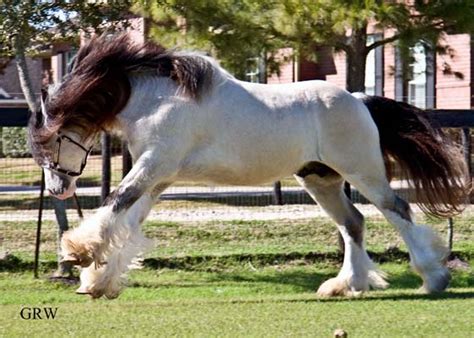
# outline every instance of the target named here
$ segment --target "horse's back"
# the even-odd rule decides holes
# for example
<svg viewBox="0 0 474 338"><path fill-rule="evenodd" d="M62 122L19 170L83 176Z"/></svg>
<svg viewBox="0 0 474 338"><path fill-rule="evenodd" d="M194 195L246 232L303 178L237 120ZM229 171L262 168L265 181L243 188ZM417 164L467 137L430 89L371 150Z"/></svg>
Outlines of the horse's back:
<svg viewBox="0 0 474 338"><path fill-rule="evenodd" d="M354 122L354 116L344 119L344 115L359 114L358 101L347 92L324 81L311 81L285 85L263 85L244 83L236 81L225 88L221 88L217 98L207 105L203 113L206 117L198 127L206 137L206 143L196 144L193 151L188 154L181 171L182 178L197 180L199 175L205 175L202 180L211 180L216 183L225 184L259 184L281 178L295 173L306 163L312 161L321 161L321 144L325 142L334 142L333 138L351 136L338 133L334 128L336 124L343 132L351 129L344 126Z"/></svg>

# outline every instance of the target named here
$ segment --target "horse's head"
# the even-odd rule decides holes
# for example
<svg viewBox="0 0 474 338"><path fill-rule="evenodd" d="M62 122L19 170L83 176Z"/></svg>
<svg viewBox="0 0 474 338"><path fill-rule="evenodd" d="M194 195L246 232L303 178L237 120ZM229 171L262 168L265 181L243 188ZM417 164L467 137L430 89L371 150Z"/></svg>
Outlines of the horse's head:
<svg viewBox="0 0 474 338"><path fill-rule="evenodd" d="M193 98L198 98L200 94L211 82L213 74L213 65L204 58L193 55L183 55L169 51L160 46L149 42L143 43L133 42L126 33L115 37L105 35L94 38L80 48L71 67L71 71L60 85L53 90L43 99L41 111L32 114L29 124L29 141L33 156L37 163L45 169L47 189L57 198L67 198L73 194L77 177L82 173L92 141L99 131L112 129L118 121L116 117L126 105L132 92L130 76L142 77L146 75L151 76L168 77L176 82L177 93L182 92Z"/></svg>
<svg viewBox="0 0 474 338"><path fill-rule="evenodd" d="M29 142L32 154L36 162L45 169L46 188L53 196L62 199L72 196L76 187L76 180L81 174L86 164L87 158L96 135L102 131L111 129L116 123L116 115L123 109L129 98L131 89L126 70L124 65L129 58L127 53L130 43L126 35L109 41L104 37L95 38L80 48L73 62L69 73L59 85L52 87L42 94L41 109L31 115L28 128Z"/></svg>
<svg viewBox="0 0 474 338"><path fill-rule="evenodd" d="M41 103L41 110L31 115L28 131L30 148L34 159L45 170L45 179L46 189L54 196L60 199L65 199L72 196L76 189L76 181L85 167L87 159L91 149L95 133L92 134L83 128L76 126L62 127L61 123L64 119L51 119L52 115L48 114L48 97L43 97Z"/></svg>

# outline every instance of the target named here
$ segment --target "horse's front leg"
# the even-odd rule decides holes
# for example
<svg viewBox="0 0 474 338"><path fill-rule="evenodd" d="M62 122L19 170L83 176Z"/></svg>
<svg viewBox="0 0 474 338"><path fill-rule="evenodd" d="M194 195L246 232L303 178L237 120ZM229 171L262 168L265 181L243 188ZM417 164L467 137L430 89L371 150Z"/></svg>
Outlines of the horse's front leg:
<svg viewBox="0 0 474 338"><path fill-rule="evenodd" d="M87 268L81 278L84 282L80 289L81 291L85 290L94 297L105 295L112 298L119 294L120 276L125 270L130 261L141 249L145 241L139 230L139 225L148 213L156 197L168 185L175 170L167 163L166 167L158 163L154 163L152 154L144 154L139 159L130 172L106 201L104 206L99 209L94 216L84 221L80 226L65 234L61 243L63 254L66 260L72 261L77 265Z"/></svg>
<svg viewBox="0 0 474 338"><path fill-rule="evenodd" d="M80 294L88 294L96 298L104 295L108 298L116 298L124 286L124 281L123 274L128 271L133 259L139 254L145 252L152 242L144 236L140 230L140 223L145 219L159 195L168 185L160 184L152 192L144 194L126 213L124 224L127 224L129 233L124 245L120 248L114 248L105 259L107 263L97 267L94 263L81 270L81 286L75 291Z"/></svg>

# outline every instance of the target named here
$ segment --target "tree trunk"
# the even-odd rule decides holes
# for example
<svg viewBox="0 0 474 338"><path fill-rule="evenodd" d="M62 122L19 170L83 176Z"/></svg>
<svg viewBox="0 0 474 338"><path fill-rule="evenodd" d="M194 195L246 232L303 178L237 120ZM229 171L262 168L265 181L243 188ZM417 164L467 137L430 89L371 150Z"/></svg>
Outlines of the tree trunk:
<svg viewBox="0 0 474 338"><path fill-rule="evenodd" d="M346 49L347 64L346 83L346 90L352 93L357 92L365 92L365 82L366 60L368 50L366 46L367 42L366 24L363 28L353 30L353 34ZM351 188L349 182L344 182L344 191L349 200L351 197ZM338 241L340 251L344 253L344 242L341 234L339 234Z"/></svg>
<svg viewBox="0 0 474 338"><path fill-rule="evenodd" d="M347 51L346 50L347 62L346 89L347 90L352 93L357 92L365 92L365 81L366 59L367 54L366 43L366 34L365 30L359 30L354 32L354 35ZM350 186L346 181L344 188L345 194L351 199L351 190Z"/></svg>
<svg viewBox="0 0 474 338"><path fill-rule="evenodd" d="M28 69L27 64L25 53L26 45L19 33L13 37L13 43L15 50L15 57L20 84L21 88L31 112L37 112L37 107L36 98L31 80Z"/></svg>
<svg viewBox="0 0 474 338"><path fill-rule="evenodd" d="M368 52L367 45L366 47L367 40L366 25L362 28L358 29L354 29L349 45L346 51L347 61L346 89L350 92L365 92L365 81L366 59Z"/></svg>
<svg viewBox="0 0 474 338"><path fill-rule="evenodd" d="M23 40L20 34L16 34L13 38L13 43L15 51L15 57L20 84L21 88L31 112L36 112L38 108L32 82L30 77L25 54L27 42ZM63 232L68 230L68 226L65 203L61 203L60 201L53 198L53 204L59 228L59 242L61 239ZM72 272L72 267L70 264L61 262L61 257L58 256L58 270L55 275L58 276L69 276Z"/></svg>
<svg viewBox="0 0 474 338"><path fill-rule="evenodd" d="M101 137L101 144L102 166L102 173L101 196L101 204L105 201L107 197L110 193L111 179L111 137L107 132L102 132Z"/></svg>

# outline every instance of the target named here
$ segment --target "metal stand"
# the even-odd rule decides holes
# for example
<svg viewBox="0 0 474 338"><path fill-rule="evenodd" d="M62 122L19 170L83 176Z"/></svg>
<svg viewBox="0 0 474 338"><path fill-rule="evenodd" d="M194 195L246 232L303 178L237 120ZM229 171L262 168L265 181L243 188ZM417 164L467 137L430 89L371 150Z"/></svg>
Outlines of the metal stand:
<svg viewBox="0 0 474 338"><path fill-rule="evenodd" d="M448 220L448 224L447 239L450 254L450 256L453 248L453 247L454 225L453 218L450 217Z"/></svg>
<svg viewBox="0 0 474 338"><path fill-rule="evenodd" d="M41 229L42 223L43 203L44 199L45 179L44 170L42 170L41 181L40 195L39 208L38 219L37 223L36 236L35 250L34 269L34 278L38 278L39 255L40 245Z"/></svg>

